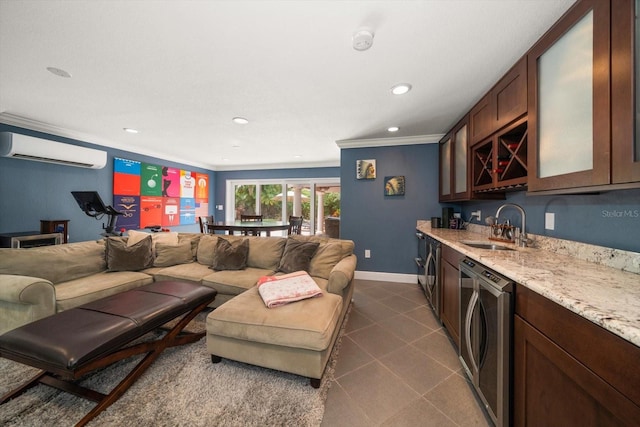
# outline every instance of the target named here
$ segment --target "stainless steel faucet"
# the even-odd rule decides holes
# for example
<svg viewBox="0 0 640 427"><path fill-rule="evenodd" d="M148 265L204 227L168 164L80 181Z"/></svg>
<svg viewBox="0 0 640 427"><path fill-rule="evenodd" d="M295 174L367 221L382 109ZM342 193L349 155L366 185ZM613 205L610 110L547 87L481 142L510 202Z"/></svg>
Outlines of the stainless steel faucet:
<svg viewBox="0 0 640 427"><path fill-rule="evenodd" d="M516 239L519 246L523 247L527 247L529 240L527 236L526 229L526 214L523 208L517 204L509 203L505 203L497 209L495 222L498 223L500 214L504 207L512 207L518 210L521 216L521 224L522 228L520 232L521 233L517 233Z"/></svg>

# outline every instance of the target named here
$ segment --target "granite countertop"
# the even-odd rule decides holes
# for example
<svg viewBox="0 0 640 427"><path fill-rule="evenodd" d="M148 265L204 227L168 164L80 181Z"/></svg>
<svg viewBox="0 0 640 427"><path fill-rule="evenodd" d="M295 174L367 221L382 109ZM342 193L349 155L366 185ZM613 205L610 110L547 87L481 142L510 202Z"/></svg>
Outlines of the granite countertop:
<svg viewBox="0 0 640 427"><path fill-rule="evenodd" d="M542 249L517 247L511 244L503 245L514 247L514 251L480 249L465 245L462 241L475 241L490 242L487 235L465 230L432 229L427 221L418 221L418 229L476 261L593 322L640 347L640 275L592 262Z"/></svg>

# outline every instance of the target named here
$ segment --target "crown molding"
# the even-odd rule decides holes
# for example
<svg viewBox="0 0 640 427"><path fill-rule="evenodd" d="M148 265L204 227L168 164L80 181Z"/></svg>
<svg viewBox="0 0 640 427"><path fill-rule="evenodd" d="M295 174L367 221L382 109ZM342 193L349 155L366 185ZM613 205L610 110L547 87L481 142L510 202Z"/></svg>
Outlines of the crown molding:
<svg viewBox="0 0 640 427"><path fill-rule="evenodd" d="M57 136L72 139L80 142L107 147L133 153L171 161L172 162L213 170L213 165L197 162L166 155L150 150L141 150L129 145L114 143L113 141L97 137L94 135L68 129L47 123L20 116L5 112L0 112L0 123Z"/></svg>
<svg viewBox="0 0 640 427"><path fill-rule="evenodd" d="M336 143L341 149L350 148L359 148L374 147L406 145L425 144L438 143L443 138L445 134L433 134L431 135L425 135L402 137L379 138L365 139L349 139L336 141Z"/></svg>

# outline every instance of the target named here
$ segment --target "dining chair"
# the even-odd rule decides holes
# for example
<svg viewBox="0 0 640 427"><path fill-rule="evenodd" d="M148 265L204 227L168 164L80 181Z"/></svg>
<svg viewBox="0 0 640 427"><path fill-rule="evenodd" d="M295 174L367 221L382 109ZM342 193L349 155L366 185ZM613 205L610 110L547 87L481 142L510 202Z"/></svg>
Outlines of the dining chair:
<svg viewBox="0 0 640 427"><path fill-rule="evenodd" d="M210 216L200 216L199 218L200 232L204 234L209 234L210 232L207 227L207 225L216 223L213 215L208 215Z"/></svg>
<svg viewBox="0 0 640 427"><path fill-rule="evenodd" d="M289 216L289 222L288 235L296 234L300 236L301 232L303 221L303 217L301 216Z"/></svg>
<svg viewBox="0 0 640 427"><path fill-rule="evenodd" d="M263 220L263 215L241 215L241 222L262 222ZM255 230L247 231L249 230L242 232L242 234L247 235L251 235L256 236L260 235L259 231Z"/></svg>

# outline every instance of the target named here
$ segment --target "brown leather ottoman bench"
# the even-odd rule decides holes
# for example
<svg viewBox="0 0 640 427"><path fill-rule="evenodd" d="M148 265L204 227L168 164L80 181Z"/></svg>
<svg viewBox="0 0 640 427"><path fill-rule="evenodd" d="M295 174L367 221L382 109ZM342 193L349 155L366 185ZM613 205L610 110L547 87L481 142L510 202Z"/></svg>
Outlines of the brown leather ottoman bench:
<svg viewBox="0 0 640 427"><path fill-rule="evenodd" d="M192 343L202 338L205 332L193 333L182 332L185 326L214 300L217 292L213 288L185 282L165 281L154 283L95 301L31 323L10 331L0 336L0 356L43 370L39 374L15 390L0 398L0 405L23 393L30 388L42 383L99 402L77 425L84 425L117 400L155 360L165 348ZM73 381L94 370L126 358L143 353L148 353L119 384L107 395L79 386ZM182 319L160 339L124 347L132 341L183 315Z"/></svg>

